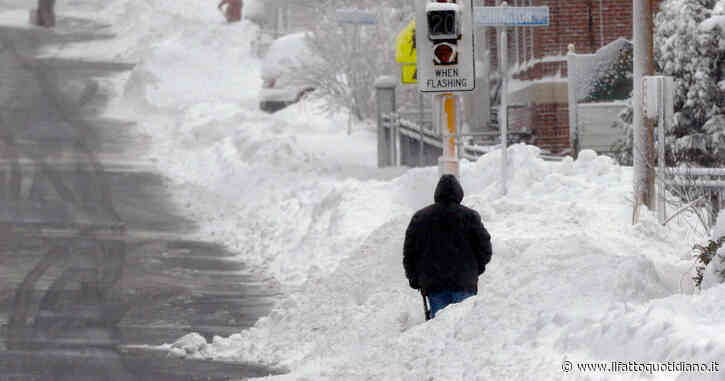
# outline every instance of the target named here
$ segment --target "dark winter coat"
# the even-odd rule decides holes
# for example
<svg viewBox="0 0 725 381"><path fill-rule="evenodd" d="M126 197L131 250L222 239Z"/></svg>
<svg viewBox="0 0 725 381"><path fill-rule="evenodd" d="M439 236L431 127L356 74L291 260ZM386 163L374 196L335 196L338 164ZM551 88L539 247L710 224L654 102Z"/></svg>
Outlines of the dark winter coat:
<svg viewBox="0 0 725 381"><path fill-rule="evenodd" d="M436 188L434 197L435 203L418 211L412 218L406 231L403 262L407 278L412 288L420 288L426 293L447 290L477 292L478 276L484 272L486 264L490 261L492 252L489 234L482 224L479 213L460 204L463 198L463 190L457 179L452 175L443 175Z"/></svg>

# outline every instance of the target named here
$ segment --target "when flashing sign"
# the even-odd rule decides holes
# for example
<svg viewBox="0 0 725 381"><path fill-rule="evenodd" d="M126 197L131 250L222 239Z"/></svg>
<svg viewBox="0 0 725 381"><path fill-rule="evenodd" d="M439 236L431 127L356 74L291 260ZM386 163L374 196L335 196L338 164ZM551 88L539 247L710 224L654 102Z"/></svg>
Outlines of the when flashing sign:
<svg viewBox="0 0 725 381"><path fill-rule="evenodd" d="M417 58L417 77L418 87L421 92L443 92L447 93L471 91L475 88L475 76L473 40L473 13L472 0L458 0L454 3L440 3L427 0L416 0L416 20L417 30L415 34Z"/></svg>
<svg viewBox="0 0 725 381"><path fill-rule="evenodd" d="M530 27L535 26L549 26L549 10L548 6L529 7L505 7L499 6L497 7L474 7L473 17L476 25L481 26L488 26L521 27L526 26Z"/></svg>

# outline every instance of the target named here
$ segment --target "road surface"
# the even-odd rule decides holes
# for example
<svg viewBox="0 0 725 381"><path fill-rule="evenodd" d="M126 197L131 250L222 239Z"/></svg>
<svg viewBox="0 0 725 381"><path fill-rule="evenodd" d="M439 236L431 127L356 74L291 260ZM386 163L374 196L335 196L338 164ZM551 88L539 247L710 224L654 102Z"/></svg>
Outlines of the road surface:
<svg viewBox="0 0 725 381"><path fill-rule="evenodd" d="M39 58L37 53L42 46L113 37L107 25L59 16L56 32L35 28L0 27L0 324L3 328L0 350L0 380L210 380L239 379L278 372L251 364L224 364L176 359L134 345L168 343L188 332L199 332L206 336L231 334L249 326L268 312L278 291L273 281L232 259L233 254L213 242L199 242L188 238L197 226L169 201L169 181L156 171L152 162L143 158L151 140L136 130L134 121L107 119L99 116L109 96L99 79L134 68L128 63ZM9 6L7 1L0 1L0 11Z"/></svg>

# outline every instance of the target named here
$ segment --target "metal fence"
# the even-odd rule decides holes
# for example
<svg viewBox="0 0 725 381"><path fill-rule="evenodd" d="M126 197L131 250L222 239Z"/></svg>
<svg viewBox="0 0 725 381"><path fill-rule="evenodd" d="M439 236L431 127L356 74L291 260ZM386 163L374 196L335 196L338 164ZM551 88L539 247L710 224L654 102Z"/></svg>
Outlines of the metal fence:
<svg viewBox="0 0 725 381"><path fill-rule="evenodd" d="M418 102L418 109L398 107L397 101L399 96L396 90L398 78L390 76L379 77L375 84L376 93L378 136L378 166L436 166L443 151L443 142L446 137L456 138L456 149L459 160L464 158L474 161L479 157L500 147L500 132L495 128L499 125L490 120L485 127L495 129L483 130L484 126L474 127L472 132L464 132L453 135L443 136L434 122L436 117L434 112L422 102ZM508 144L526 140L531 134L530 130L509 131ZM564 156L540 155L543 160L561 161ZM492 108L491 117L497 116L498 112ZM522 106L512 105L509 109Z"/></svg>
<svg viewBox="0 0 725 381"><path fill-rule="evenodd" d="M725 168L666 168L660 167L657 171L658 189L657 196L658 220L664 224L685 210L705 203L706 213L702 222L711 227L715 224L719 213L725 205ZM681 200L686 205L673 212L668 218L666 209L667 201L667 191Z"/></svg>
<svg viewBox="0 0 725 381"><path fill-rule="evenodd" d="M419 166L425 166L436 165L443 151L443 136L430 125L417 123L404 118L397 113L382 114L382 126L385 130L385 134L391 137L389 147L389 156L392 165ZM479 132L475 133L461 133L447 136L456 138L456 147L459 160L464 158L473 161L497 146L485 146L469 144L464 138L468 137L497 134L488 132Z"/></svg>

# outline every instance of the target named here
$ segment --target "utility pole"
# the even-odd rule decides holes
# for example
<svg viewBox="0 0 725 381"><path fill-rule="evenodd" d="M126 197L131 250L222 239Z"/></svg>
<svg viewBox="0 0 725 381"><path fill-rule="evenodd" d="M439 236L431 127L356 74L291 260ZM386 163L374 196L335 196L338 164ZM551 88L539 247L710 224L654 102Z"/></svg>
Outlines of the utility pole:
<svg viewBox="0 0 725 381"><path fill-rule="evenodd" d="M633 93L633 160L634 220L636 222L638 215L637 209L639 205L643 204L653 211L655 207L654 127L655 121L647 118L643 112L642 81L644 76L653 75L655 70L653 51L653 17L652 0L633 0L633 51L634 61L633 69L634 74Z"/></svg>

